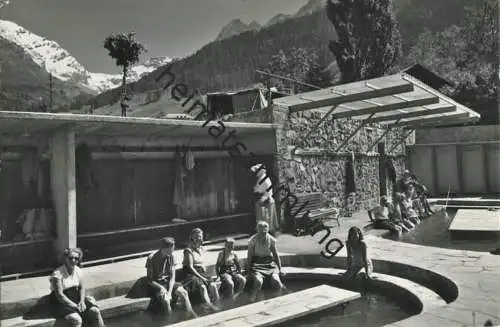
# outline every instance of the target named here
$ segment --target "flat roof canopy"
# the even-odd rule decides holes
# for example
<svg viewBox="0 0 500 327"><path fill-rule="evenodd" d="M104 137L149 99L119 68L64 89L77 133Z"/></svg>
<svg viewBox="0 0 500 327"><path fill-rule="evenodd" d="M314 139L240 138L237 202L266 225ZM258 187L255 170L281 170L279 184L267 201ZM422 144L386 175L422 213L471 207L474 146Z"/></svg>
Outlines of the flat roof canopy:
<svg viewBox="0 0 500 327"><path fill-rule="evenodd" d="M48 134L65 127L73 127L77 136L92 136L117 137L121 136L162 137L203 137L208 135L208 129L212 126L222 127L215 122L211 122L203 127L204 121L192 120L159 119L155 118L106 116L102 115L91 115L60 113L19 112L9 111L0 111L0 136L34 136ZM222 122L227 130L236 130L238 134L243 136L258 135L267 131L274 131L275 126L271 124L258 123Z"/></svg>
<svg viewBox="0 0 500 327"><path fill-rule="evenodd" d="M449 98L417 79L405 73L400 73L392 75L363 81L350 83L276 99L273 103L289 107L290 112L296 112L314 109L314 110L327 113L331 111L331 118L345 118L350 117L362 120L366 123L379 123L388 127L407 127L416 128L439 123L439 125L463 123L476 121L480 118L479 114Z"/></svg>
<svg viewBox="0 0 500 327"><path fill-rule="evenodd" d="M235 142L239 142L245 145L246 150L242 151L242 155L252 154L263 155L274 153L275 124L258 123L223 122L224 127L213 121L202 127L205 121L193 120L182 120L133 117L108 116L59 113L12 112L0 111L0 152L11 153L23 152L26 147L46 148L49 144L50 138L58 130L70 128L75 132L75 140L77 144L86 143L94 152L121 153L143 152L147 154L152 152L165 153L175 152L179 148L188 148L195 152L213 153L219 156L227 154L229 148L234 147ZM212 130L210 135L209 130L210 126L217 126L218 131Z"/></svg>

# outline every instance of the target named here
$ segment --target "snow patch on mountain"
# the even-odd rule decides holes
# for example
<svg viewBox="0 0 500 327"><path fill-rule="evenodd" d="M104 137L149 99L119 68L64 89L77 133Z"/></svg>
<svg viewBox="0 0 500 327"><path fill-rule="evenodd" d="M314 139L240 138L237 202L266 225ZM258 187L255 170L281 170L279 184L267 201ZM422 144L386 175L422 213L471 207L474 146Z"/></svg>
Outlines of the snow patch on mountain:
<svg viewBox="0 0 500 327"><path fill-rule="evenodd" d="M35 34L13 22L4 20L0 20L0 36L11 42L12 42L23 48L26 53L32 58L35 63L61 80L80 84L96 92L102 92L120 86L122 79L121 74L92 73L86 70L84 66L77 61L73 56L56 42ZM137 80L143 76L170 62L172 58L166 57L155 57L148 60L142 64L131 67L127 76L127 81L132 82Z"/></svg>

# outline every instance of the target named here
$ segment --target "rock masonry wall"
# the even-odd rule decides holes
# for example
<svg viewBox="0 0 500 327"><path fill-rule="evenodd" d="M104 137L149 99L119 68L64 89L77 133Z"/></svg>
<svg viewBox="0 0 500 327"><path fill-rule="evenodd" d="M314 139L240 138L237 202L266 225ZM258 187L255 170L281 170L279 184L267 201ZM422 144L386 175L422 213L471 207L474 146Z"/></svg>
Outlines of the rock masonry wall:
<svg viewBox="0 0 500 327"><path fill-rule="evenodd" d="M306 138L307 134L314 128L324 114L316 112L290 113L286 107L275 105L273 109L274 122L280 126L276 133L277 142L276 167L281 185L285 184L293 194L321 192L324 200L341 209L341 214L348 216L354 212L372 207L377 204L380 195L379 186L379 156L376 143L370 152L368 148L377 141L384 131L379 126L371 125L364 127L339 152L335 151L356 129L359 125L360 121L345 119L327 119ZM356 193L355 198L349 198L346 194L346 163L352 151L355 156ZM398 147L391 152L398 176L403 172L405 165L405 145ZM386 143L386 151L390 150L392 146L401 142L402 129L394 129L388 133L384 139ZM297 156L290 156L290 150L297 146L304 150ZM388 192L392 191L388 181Z"/></svg>

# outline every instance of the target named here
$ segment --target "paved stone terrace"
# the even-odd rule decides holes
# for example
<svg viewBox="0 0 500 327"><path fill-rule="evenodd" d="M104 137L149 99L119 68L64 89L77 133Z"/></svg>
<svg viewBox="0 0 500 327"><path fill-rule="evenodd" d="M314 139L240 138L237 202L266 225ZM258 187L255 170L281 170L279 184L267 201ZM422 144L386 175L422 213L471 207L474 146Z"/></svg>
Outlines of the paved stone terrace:
<svg viewBox="0 0 500 327"><path fill-rule="evenodd" d="M366 239L372 259L392 261L433 271L451 279L457 284L459 292L458 298L450 304L434 309L387 326L393 327L434 326L473 326L474 318L476 326L482 326L487 319L491 319L495 325L500 324L500 257L484 252L464 251L422 246L392 241L373 235L367 235ZM85 268L87 288L133 280L144 275L144 259L137 259L107 265ZM1 286L1 301L3 305L32 297L38 297L48 294L48 282L47 277L33 278L3 282ZM318 253L322 248L318 243L323 234L314 237L306 236L298 238L290 235L281 235L278 239L279 250L283 253L306 254ZM348 228L353 225L364 226L369 222L365 212L348 219L344 217L341 228L335 228L335 236L345 241ZM346 253L344 248L338 253L336 257L345 257ZM216 252L209 252L214 254L214 261Z"/></svg>

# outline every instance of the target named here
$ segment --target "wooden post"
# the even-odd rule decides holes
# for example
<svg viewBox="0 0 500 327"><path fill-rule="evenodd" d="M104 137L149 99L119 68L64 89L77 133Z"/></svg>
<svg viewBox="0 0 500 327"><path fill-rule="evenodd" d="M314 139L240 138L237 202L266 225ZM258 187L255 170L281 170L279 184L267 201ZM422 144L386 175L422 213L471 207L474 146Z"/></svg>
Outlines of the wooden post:
<svg viewBox="0 0 500 327"><path fill-rule="evenodd" d="M52 73L49 73L49 112L52 112L53 110L53 84Z"/></svg>
<svg viewBox="0 0 500 327"><path fill-rule="evenodd" d="M483 172L485 181L486 189L486 193L488 194L490 193L492 189L491 185L491 181L489 178L490 175L489 170L489 165L488 158L489 160L488 148L488 144L484 144L482 145L483 159Z"/></svg>
<svg viewBox="0 0 500 327"><path fill-rule="evenodd" d="M438 172L437 155L437 148L436 146L432 146L432 173L433 187L435 196L438 196L439 194Z"/></svg>
<svg viewBox="0 0 500 327"><path fill-rule="evenodd" d="M462 172L463 168L462 159L463 161L463 155L462 146L458 145L455 145L456 149L456 156L457 156L456 160L457 164L457 169L459 189L459 194L464 195L465 193L465 188L463 174Z"/></svg>

